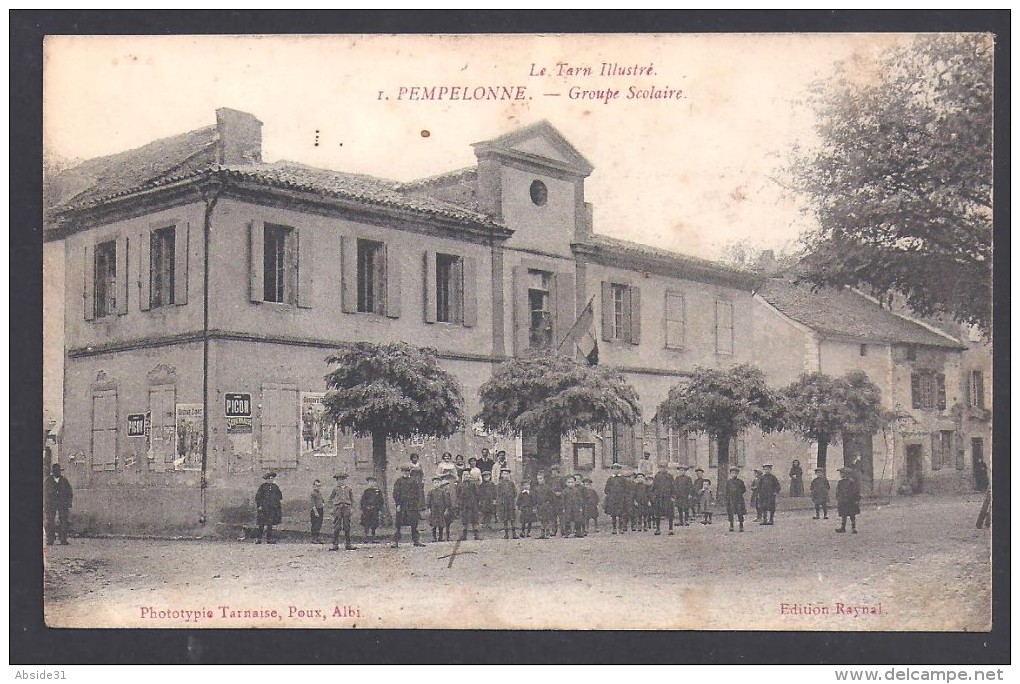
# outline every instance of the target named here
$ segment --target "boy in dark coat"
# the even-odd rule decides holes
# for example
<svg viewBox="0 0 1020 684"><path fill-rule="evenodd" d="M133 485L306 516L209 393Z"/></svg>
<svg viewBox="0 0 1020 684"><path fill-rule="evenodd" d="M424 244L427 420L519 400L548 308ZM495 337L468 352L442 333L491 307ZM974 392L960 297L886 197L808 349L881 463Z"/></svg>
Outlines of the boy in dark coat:
<svg viewBox="0 0 1020 684"><path fill-rule="evenodd" d="M593 487L593 483L592 479L587 477L582 480L584 499L584 518L582 528L586 535L589 530L589 520L592 523L594 532L599 533L598 519L599 513L599 497L598 493Z"/></svg>
<svg viewBox="0 0 1020 684"><path fill-rule="evenodd" d="M479 484L470 471L465 471L462 476L462 480L458 487L458 500L463 528L460 539L466 541L469 525L472 531L475 541L480 539L478 528L479 506Z"/></svg>
<svg viewBox="0 0 1020 684"><path fill-rule="evenodd" d="M555 524L556 520L556 515L555 506L557 505L552 488L546 481L544 472L539 471L537 475L537 482L532 489L536 504L537 514L541 529L541 534L539 539L547 539Z"/></svg>
<svg viewBox="0 0 1020 684"><path fill-rule="evenodd" d="M744 500L746 489L745 483L738 476L739 470L736 466L729 469L731 478L726 481L726 507L729 524L729 532L734 531L734 517L736 516L739 522L739 531L744 532L744 518L746 511Z"/></svg>
<svg viewBox="0 0 1020 684"><path fill-rule="evenodd" d="M827 511L828 507L830 490L830 484L824 473L823 468L816 468L814 478L810 484L810 491L815 510L814 519L819 519L819 512L821 511L825 519L828 519Z"/></svg>
<svg viewBox="0 0 1020 684"><path fill-rule="evenodd" d="M444 492L449 504L444 520L445 540L450 541L450 533L452 522L459 511L456 496L458 489L453 472L449 472L442 476L442 484L441 488Z"/></svg>
<svg viewBox="0 0 1020 684"><path fill-rule="evenodd" d="M370 475L367 479L367 486L362 495L359 502L360 514L360 522L368 539L374 543L377 529L379 527L381 512L384 506L384 500L382 492L376 485L377 478Z"/></svg>
<svg viewBox="0 0 1020 684"><path fill-rule="evenodd" d="M47 545L53 545L58 536L61 545L68 545L69 523L69 517L73 499L73 493L72 488L68 480L62 476L62 467L58 464L52 464L50 476L46 478L44 489L44 499L46 518L45 528Z"/></svg>
<svg viewBox="0 0 1020 684"><path fill-rule="evenodd" d="M776 506L776 500L781 488L780 482L772 472L772 464L763 464L764 473L761 477L759 484L758 491L759 502L762 510L762 521L758 524L765 525L774 525L774 517Z"/></svg>
<svg viewBox="0 0 1020 684"><path fill-rule="evenodd" d="M492 475L491 471L482 470L482 482L478 487L479 509L482 523L487 529L491 529L491 524L495 515L496 507L497 488L495 484L492 480Z"/></svg>
<svg viewBox="0 0 1020 684"><path fill-rule="evenodd" d="M851 523L851 532L856 535L856 515L860 513L860 488L857 480L852 477L850 468L840 468L841 479L837 482L836 496L838 513L841 518L841 527L837 528L835 532L846 533L846 521L849 516Z"/></svg>
<svg viewBox="0 0 1020 684"><path fill-rule="evenodd" d="M345 472L335 474L336 485L331 493L330 502L333 507L333 534L331 551L339 551L339 537L342 531L345 536L345 550L354 550L351 540L351 523L354 498L353 490L347 485L346 481L348 476Z"/></svg>
<svg viewBox="0 0 1020 684"><path fill-rule="evenodd" d="M510 477L511 472L509 468L500 468L499 482L496 486L496 512L498 519L502 521L504 530L504 539L509 539L511 535L515 539L517 538L515 508L517 497L516 486Z"/></svg>
<svg viewBox="0 0 1020 684"><path fill-rule="evenodd" d="M689 526L691 521L693 490L693 482L688 474L689 466L681 466L681 472L675 479L675 483L674 496L679 515L679 526Z"/></svg>
<svg viewBox="0 0 1020 684"><path fill-rule="evenodd" d="M402 527L409 525L414 546L426 546L420 542L418 526L420 513L422 506L421 491L416 480L412 476L410 466L406 465L401 467L402 476L394 482L393 495L395 510L393 547L398 548L400 539Z"/></svg>
<svg viewBox="0 0 1020 684"><path fill-rule="evenodd" d="M653 503L653 510L655 535L661 535L661 521L663 516L667 516L669 527L669 534L673 536L674 515L673 511L674 505L674 495L675 481L673 475L667 469L662 468L653 476L651 487L651 495Z"/></svg>
<svg viewBox="0 0 1020 684"><path fill-rule="evenodd" d="M432 489L428 492L426 503L429 513L429 519L433 542L443 541L443 533L452 503L448 490L443 487L443 478L437 476L432 479Z"/></svg>
<svg viewBox="0 0 1020 684"><path fill-rule="evenodd" d="M274 525L279 525L282 520L282 493L279 487L275 482L277 476L276 472L269 472L263 476L266 481L260 485L255 496L255 501L257 517L258 535L256 543L261 544L264 533L267 545L277 543L272 538L272 529Z"/></svg>
<svg viewBox="0 0 1020 684"><path fill-rule="evenodd" d="M536 501L529 483L525 481L522 485L522 489L517 499L516 506L520 513L521 531L521 537L530 537L532 526L536 519Z"/></svg>
<svg viewBox="0 0 1020 684"><path fill-rule="evenodd" d="M650 493L648 488L645 484L645 477L643 473L639 472L635 472L632 479L631 500L631 531L647 531L648 528L647 523L646 510L650 503Z"/></svg>
<svg viewBox="0 0 1020 684"><path fill-rule="evenodd" d="M564 512L563 493L566 487L566 477L561 474L559 465L553 464L550 469L550 474L547 481L552 495L552 510L555 515L552 522L551 535L555 537L558 533L566 537L566 528L564 520Z"/></svg>
<svg viewBox="0 0 1020 684"><path fill-rule="evenodd" d="M692 483L691 508L692 517L695 517L703 511L703 505L701 499L701 493L704 487L705 478L703 469L697 468L695 471L696 476Z"/></svg>
<svg viewBox="0 0 1020 684"><path fill-rule="evenodd" d="M576 538L585 536L582 527L582 523L584 515L584 495L581 488L577 487L575 476L566 476L565 481L565 487L562 493L564 536L569 536L572 532Z"/></svg>
<svg viewBox="0 0 1020 684"><path fill-rule="evenodd" d="M626 480L622 475L622 466L618 463L614 463L611 467L614 473L608 478L604 488L605 497L604 502L604 510L612 519L612 534L617 534L617 529L622 535L626 529L624 512L626 507Z"/></svg>

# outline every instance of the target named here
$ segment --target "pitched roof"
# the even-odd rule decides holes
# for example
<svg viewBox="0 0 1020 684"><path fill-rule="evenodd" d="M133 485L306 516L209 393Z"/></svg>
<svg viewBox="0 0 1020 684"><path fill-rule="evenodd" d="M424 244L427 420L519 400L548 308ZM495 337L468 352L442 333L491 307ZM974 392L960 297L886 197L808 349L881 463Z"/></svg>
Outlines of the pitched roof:
<svg viewBox="0 0 1020 684"><path fill-rule="evenodd" d="M764 300L785 315L825 336L891 344L912 344L951 348L964 348L960 342L947 334L935 331L918 322L884 308L875 301L850 289L824 288L814 292L810 285L794 283L784 279L773 278L766 281L758 293Z"/></svg>

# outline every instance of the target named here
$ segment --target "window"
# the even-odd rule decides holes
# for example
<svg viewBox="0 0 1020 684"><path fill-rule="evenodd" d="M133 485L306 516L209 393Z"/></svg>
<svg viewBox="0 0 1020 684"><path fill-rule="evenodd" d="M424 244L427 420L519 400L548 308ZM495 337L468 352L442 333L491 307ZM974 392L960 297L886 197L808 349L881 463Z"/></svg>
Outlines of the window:
<svg viewBox="0 0 1020 684"><path fill-rule="evenodd" d="M639 344L640 340L640 288L631 285L604 281L602 285L602 317L603 339L610 341L618 341Z"/></svg>
<svg viewBox="0 0 1020 684"><path fill-rule="evenodd" d="M464 299L463 284L463 261L460 257L444 254L436 254L436 320L440 322L463 323L463 303Z"/></svg>
<svg viewBox="0 0 1020 684"><path fill-rule="evenodd" d="M385 261L384 246L381 242L359 239L357 243L357 312L385 314Z"/></svg>
<svg viewBox="0 0 1020 684"><path fill-rule="evenodd" d="M118 308L117 293L117 246L115 240L97 244L95 251L95 280L94 284L95 300L95 317L101 317L111 315L117 312Z"/></svg>
<svg viewBox="0 0 1020 684"><path fill-rule="evenodd" d="M152 233L150 240L150 307L154 308L174 304L175 272L175 245L176 227L169 227L157 230Z"/></svg>
<svg viewBox="0 0 1020 684"><path fill-rule="evenodd" d="M281 303L292 303L293 293L295 289L293 279L295 271L292 238L293 229L283 226L266 224L264 234L264 284L263 301Z"/></svg>
<svg viewBox="0 0 1020 684"><path fill-rule="evenodd" d="M551 305L552 273L528 269L528 300L530 315L529 346L533 349L543 349L551 347L553 342L553 331Z"/></svg>
<svg viewBox="0 0 1020 684"><path fill-rule="evenodd" d="M985 409L985 398L983 372L979 370L975 370L970 372L968 380L968 397L970 406Z"/></svg>
<svg viewBox="0 0 1020 684"><path fill-rule="evenodd" d="M92 397L91 463L94 470L115 470L117 463L117 394L115 390L95 391Z"/></svg>
<svg viewBox="0 0 1020 684"><path fill-rule="evenodd" d="M734 344L733 335L734 331L733 326L733 306L731 302L721 301L717 300L715 304L715 323L716 353L721 354L733 354Z"/></svg>
<svg viewBox="0 0 1020 684"><path fill-rule="evenodd" d="M952 465L952 453L953 431L941 431L933 434L932 463L933 470L937 470Z"/></svg>
<svg viewBox="0 0 1020 684"><path fill-rule="evenodd" d="M636 463L635 453L635 436L633 427L620 423L614 423L608 432L603 443L603 465L608 466L614 463L627 464L632 465Z"/></svg>
<svg viewBox="0 0 1020 684"><path fill-rule="evenodd" d="M685 297L680 293L667 292L665 302L665 347L675 349L683 349L685 338Z"/></svg>
<svg viewBox="0 0 1020 684"><path fill-rule="evenodd" d="M573 462L575 470L592 470L595 466L595 447L594 443L574 443L574 453Z"/></svg>
<svg viewBox="0 0 1020 684"><path fill-rule="evenodd" d="M934 409L945 410L946 402L945 375L926 371L913 373L911 379L912 408L917 409Z"/></svg>
<svg viewBox="0 0 1020 684"><path fill-rule="evenodd" d="M742 436L730 438L728 462L730 466L736 466L741 467L745 465L746 455L746 439ZM718 465L718 443L714 436L709 438L709 467L715 467Z"/></svg>
<svg viewBox="0 0 1020 684"><path fill-rule="evenodd" d="M529 191L532 202L537 206L543 206L547 203L548 195L548 191L546 186L541 180L536 180L531 183Z"/></svg>
<svg viewBox="0 0 1020 684"><path fill-rule="evenodd" d="M674 463L684 465L692 465L696 463L696 437L689 432L677 430L673 428L667 428L663 438L664 448L660 458L660 463Z"/></svg>

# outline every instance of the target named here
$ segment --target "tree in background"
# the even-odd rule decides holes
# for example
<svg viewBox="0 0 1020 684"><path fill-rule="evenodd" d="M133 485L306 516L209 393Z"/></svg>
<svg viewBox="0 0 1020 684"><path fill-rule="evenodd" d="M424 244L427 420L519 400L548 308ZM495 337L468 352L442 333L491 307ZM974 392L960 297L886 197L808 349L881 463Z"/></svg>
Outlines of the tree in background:
<svg viewBox="0 0 1020 684"><path fill-rule="evenodd" d="M849 434L874 434L885 426L885 415L881 407L881 391L863 371L853 371L841 377L835 377L822 373L806 373L781 391L785 404L785 422L801 435L817 444L817 467L825 469L829 444L841 441Z"/></svg>
<svg viewBox="0 0 1020 684"><path fill-rule="evenodd" d="M387 503L385 516L389 519L386 439L402 440L417 437L450 437L464 425L462 393L455 378L439 366L435 350L415 347L405 343L378 344L366 342L340 344L338 351L327 359L327 363L335 367L326 377L328 391L323 400L326 414L342 431L372 438L373 468Z"/></svg>
<svg viewBox="0 0 1020 684"><path fill-rule="evenodd" d="M686 382L682 382L672 388L666 400L659 406L658 417L676 430L703 433L714 437L718 447L717 466L718 470L716 482L721 496L728 476L730 442L746 429L755 425L765 433L781 430L784 421L782 401L767 385L762 371L748 363L725 369L697 368Z"/></svg>
<svg viewBox="0 0 1020 684"><path fill-rule="evenodd" d="M599 431L617 423L633 425L640 419L639 399L635 390L620 373L608 367L580 363L567 356L550 355L510 359L502 363L480 389L481 409L475 418L488 431L511 435L534 434L547 443L558 444L560 437L576 430L585 429Z"/></svg>
<svg viewBox="0 0 1020 684"><path fill-rule="evenodd" d="M792 169L795 187L806 194L820 227L805 237L808 253L802 264L806 278L817 286L860 286L884 300L887 292L900 292L916 315L945 314L988 331L991 317L993 83L993 37L975 34L926 34L884 53L875 72L864 78L859 65L840 65L835 77L815 86L813 98L818 112L817 132L821 147L800 155Z"/></svg>

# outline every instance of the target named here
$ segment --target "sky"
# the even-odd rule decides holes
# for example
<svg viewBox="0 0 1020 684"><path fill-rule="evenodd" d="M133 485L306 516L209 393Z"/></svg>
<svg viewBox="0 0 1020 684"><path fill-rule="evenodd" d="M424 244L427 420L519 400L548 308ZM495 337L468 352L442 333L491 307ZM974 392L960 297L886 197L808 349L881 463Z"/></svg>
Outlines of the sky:
<svg viewBox="0 0 1020 684"><path fill-rule="evenodd" d="M722 258L726 246L737 242L752 248L788 249L811 223L799 200L779 183L794 145L813 146L813 112L805 101L809 84L829 75L841 59L866 74L884 48L908 38L898 34L744 34L622 35L238 36L48 36L44 46L44 155L49 166L65 167L79 161L135 148L156 139L214 124L216 108L229 107L249 112L263 121L263 156L266 161L286 160L405 181L468 166L476 161L470 145L544 119L558 129L596 168L586 183L586 200L594 205L594 231L710 259ZM59 247L49 245L44 253L46 326L45 403L49 414L60 404L62 262ZM512 101L413 101L400 96L402 87L523 87L524 98ZM683 92L679 99L628 98L631 91ZM601 75L603 62L639 74ZM596 92L596 99L577 98L578 91ZM606 89L619 92L617 98L604 102Z"/></svg>

